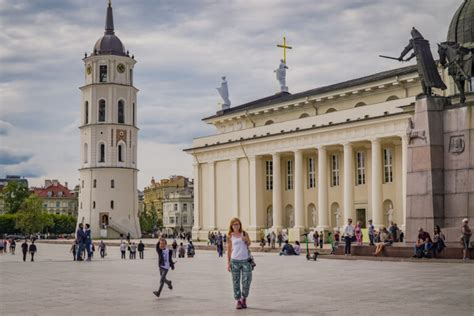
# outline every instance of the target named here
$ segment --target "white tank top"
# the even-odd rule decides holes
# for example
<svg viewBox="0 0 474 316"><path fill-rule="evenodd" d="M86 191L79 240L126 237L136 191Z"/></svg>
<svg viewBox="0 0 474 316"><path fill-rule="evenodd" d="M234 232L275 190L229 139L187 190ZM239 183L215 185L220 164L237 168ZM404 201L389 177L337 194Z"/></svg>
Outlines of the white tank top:
<svg viewBox="0 0 474 316"><path fill-rule="evenodd" d="M231 259L240 260L245 260L249 258L248 248L242 237L243 236L236 237L233 235L231 235L232 246L232 250Z"/></svg>

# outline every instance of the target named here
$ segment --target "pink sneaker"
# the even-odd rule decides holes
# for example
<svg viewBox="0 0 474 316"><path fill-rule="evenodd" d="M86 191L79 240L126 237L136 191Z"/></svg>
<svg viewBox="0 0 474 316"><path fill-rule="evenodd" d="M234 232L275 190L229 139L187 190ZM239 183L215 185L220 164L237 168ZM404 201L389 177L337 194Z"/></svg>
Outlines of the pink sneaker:
<svg viewBox="0 0 474 316"><path fill-rule="evenodd" d="M242 305L241 300L237 300L237 302L236 309L240 309L238 310L242 309Z"/></svg>
<svg viewBox="0 0 474 316"><path fill-rule="evenodd" d="M247 307L246 302L246 298L242 298L241 301L241 305L243 309L246 309Z"/></svg>

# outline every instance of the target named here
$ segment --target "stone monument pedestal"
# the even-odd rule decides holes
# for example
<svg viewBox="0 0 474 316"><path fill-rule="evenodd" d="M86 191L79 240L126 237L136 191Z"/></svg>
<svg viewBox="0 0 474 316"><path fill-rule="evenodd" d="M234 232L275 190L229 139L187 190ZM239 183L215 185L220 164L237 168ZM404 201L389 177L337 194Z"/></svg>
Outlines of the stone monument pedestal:
<svg viewBox="0 0 474 316"><path fill-rule="evenodd" d="M409 140L407 158L407 193L406 238L407 242L414 242L417 238L419 226L432 235L435 224L444 227L444 148L443 125L443 110L449 103L449 99L443 97L427 96L418 96L415 105L415 113L413 123L408 132Z"/></svg>

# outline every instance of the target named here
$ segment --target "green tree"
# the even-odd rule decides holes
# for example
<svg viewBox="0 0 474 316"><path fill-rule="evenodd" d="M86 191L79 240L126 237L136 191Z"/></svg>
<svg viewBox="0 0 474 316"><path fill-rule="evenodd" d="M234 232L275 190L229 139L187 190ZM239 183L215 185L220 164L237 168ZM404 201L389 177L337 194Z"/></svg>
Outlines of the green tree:
<svg viewBox="0 0 474 316"><path fill-rule="evenodd" d="M30 195L24 202L21 207L21 208L17 213L16 223L15 227L23 232L23 233L30 234L38 232L43 232L45 227L52 226L54 222L44 209L42 199L34 195Z"/></svg>
<svg viewBox="0 0 474 316"><path fill-rule="evenodd" d="M3 197L5 202L5 206L8 213L16 213L21 207L26 198L30 195L28 188L19 181L9 181L3 190Z"/></svg>
<svg viewBox="0 0 474 316"><path fill-rule="evenodd" d="M70 215L56 214L48 214L48 218L49 216L51 220L51 225L49 225L45 227L48 232L54 234L69 234L74 232L77 220L76 218Z"/></svg>
<svg viewBox="0 0 474 316"><path fill-rule="evenodd" d="M3 214L1 215L0 216L0 237L2 237L4 233L5 234L12 234L17 233L20 231L19 230L15 228L16 214Z"/></svg>

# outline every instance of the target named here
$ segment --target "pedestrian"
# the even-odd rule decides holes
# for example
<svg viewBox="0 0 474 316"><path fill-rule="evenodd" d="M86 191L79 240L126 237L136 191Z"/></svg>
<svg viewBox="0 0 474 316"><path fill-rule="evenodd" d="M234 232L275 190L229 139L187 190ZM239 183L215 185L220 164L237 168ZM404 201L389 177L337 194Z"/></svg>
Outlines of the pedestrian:
<svg viewBox="0 0 474 316"><path fill-rule="evenodd" d="M192 242L192 240L189 240L189 242L187 248L187 257L189 258L193 258L195 254L195 248Z"/></svg>
<svg viewBox="0 0 474 316"><path fill-rule="evenodd" d="M368 233L370 245L372 246L376 245L374 244L375 234L375 230L372 219L371 219L367 222L369 223L368 228Z"/></svg>
<svg viewBox="0 0 474 316"><path fill-rule="evenodd" d="M34 240L33 240L29 247L28 251L30 252L31 258L31 262L35 261L34 260L34 256L37 251L37 248L35 244L34 245Z"/></svg>
<svg viewBox="0 0 474 316"><path fill-rule="evenodd" d="M315 230L313 234L313 238L314 248L317 249L319 245L319 235L317 230Z"/></svg>
<svg viewBox="0 0 474 316"><path fill-rule="evenodd" d="M182 242L181 242L179 247L178 250L178 257L180 258L184 258L185 256L185 247L184 247Z"/></svg>
<svg viewBox="0 0 474 316"><path fill-rule="evenodd" d="M0 254L4 253L4 251L6 244L5 246L5 241L2 239L0 239Z"/></svg>
<svg viewBox="0 0 474 316"><path fill-rule="evenodd" d="M10 251L13 256L15 253L16 245L16 241L13 239L11 239L10 246Z"/></svg>
<svg viewBox="0 0 474 316"><path fill-rule="evenodd" d="M321 232L319 234L319 245L320 249L323 249L324 242L323 237L324 239L324 234L325 233Z"/></svg>
<svg viewBox="0 0 474 316"><path fill-rule="evenodd" d="M158 291L154 291L155 296L160 297L165 282L170 290L173 290L172 282L166 278L167 275L170 268L174 271L174 263L172 259L172 250L167 247L167 242L165 238L160 238L160 239L156 246L156 250L158 254L158 263L160 274L160 283Z"/></svg>
<svg viewBox="0 0 474 316"><path fill-rule="evenodd" d="M350 217L348 220L348 224L345 226L344 231L345 250L345 255L351 255L351 244L354 237L355 230L353 226L352 225L352 220Z"/></svg>
<svg viewBox="0 0 474 316"><path fill-rule="evenodd" d="M270 235L271 241L271 248L274 249L276 248L276 244L275 246L276 240L276 235L274 231L272 231Z"/></svg>
<svg viewBox="0 0 474 316"><path fill-rule="evenodd" d="M130 244L131 235L129 231L127 234L127 242Z"/></svg>
<svg viewBox="0 0 474 316"><path fill-rule="evenodd" d="M99 250L101 258L104 258L106 255L106 245L103 240L101 240L98 247L99 247Z"/></svg>
<svg viewBox="0 0 474 316"><path fill-rule="evenodd" d="M463 260L470 260L470 253L469 249L470 245L470 239L472 235L472 231L468 225L468 220L469 219L465 218L462 221L462 235L461 240L463 244Z"/></svg>
<svg viewBox="0 0 474 316"><path fill-rule="evenodd" d="M26 258L29 246L28 245L27 239L25 239L24 244L23 242L21 246L23 255L23 260L25 263L26 259Z"/></svg>
<svg viewBox="0 0 474 316"><path fill-rule="evenodd" d="M262 253L264 250L265 244L265 240L262 236L260 243Z"/></svg>
<svg viewBox="0 0 474 316"><path fill-rule="evenodd" d="M70 249L70 253L74 254L73 255L73 261L76 261L76 257L77 249L78 245L76 239L72 244Z"/></svg>
<svg viewBox="0 0 474 316"><path fill-rule="evenodd" d="M355 228L355 235L357 242L358 245L362 245L363 244L362 239L363 241L363 235L362 230L361 223L362 222L358 221Z"/></svg>
<svg viewBox="0 0 474 316"><path fill-rule="evenodd" d="M283 236L281 232L279 232L277 238L279 246L280 249L283 241Z"/></svg>
<svg viewBox="0 0 474 316"><path fill-rule="evenodd" d="M140 259L144 259L144 250L145 246L143 242L141 241L143 240L140 240L138 246L138 250Z"/></svg>
<svg viewBox="0 0 474 316"><path fill-rule="evenodd" d="M87 261L91 261L92 255L92 241L91 234L90 225L86 223L85 226L85 232L84 230L85 236L85 247L87 254Z"/></svg>
<svg viewBox="0 0 474 316"><path fill-rule="evenodd" d="M132 242L131 247L130 245L131 251L131 259L136 259L137 245L136 246L135 242Z"/></svg>
<svg viewBox="0 0 474 316"><path fill-rule="evenodd" d="M121 259L126 259L126 254L127 244L126 246L125 241L122 241L120 245L121 257Z"/></svg>
<svg viewBox="0 0 474 316"><path fill-rule="evenodd" d="M76 260L79 261L83 261L82 254L84 250L86 237L85 234L83 226L83 223L79 223L78 228L76 234L76 239L78 244L77 251L77 256Z"/></svg>
<svg viewBox="0 0 474 316"><path fill-rule="evenodd" d="M91 258L93 258L95 251L95 246L93 242L92 242L90 246L91 250Z"/></svg>
<svg viewBox="0 0 474 316"><path fill-rule="evenodd" d="M178 245L176 239L173 239L172 246L173 254L173 258L176 258L177 253L177 249Z"/></svg>
<svg viewBox="0 0 474 316"><path fill-rule="evenodd" d="M250 246L251 242L248 233L243 230L241 222L238 218L232 218L230 222L228 231L227 258L227 270L232 273L234 298L236 301L236 309L247 308L247 299L249 292L252 279L252 266L249 260L250 256L248 247Z"/></svg>
<svg viewBox="0 0 474 316"><path fill-rule="evenodd" d="M333 237L331 232L328 232L327 243L330 244L331 250L330 254L336 254L336 251L337 247L335 245L334 237Z"/></svg>
<svg viewBox="0 0 474 316"><path fill-rule="evenodd" d="M218 236L216 240L216 248L218 253L218 257L223 257L223 246L224 248L222 236Z"/></svg>

